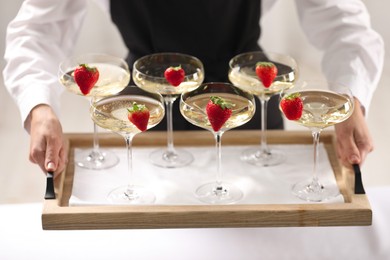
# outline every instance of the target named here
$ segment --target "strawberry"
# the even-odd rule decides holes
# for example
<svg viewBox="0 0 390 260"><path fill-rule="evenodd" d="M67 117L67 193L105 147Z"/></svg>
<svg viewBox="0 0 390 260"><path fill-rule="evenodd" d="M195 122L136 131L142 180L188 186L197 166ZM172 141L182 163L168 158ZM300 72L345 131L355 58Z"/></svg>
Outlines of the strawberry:
<svg viewBox="0 0 390 260"><path fill-rule="evenodd" d="M233 105L232 103L227 102L223 99L221 97L211 96L209 101L207 105L206 106L206 112L210 123L214 131L219 131L225 123L230 117L232 113L232 109Z"/></svg>
<svg viewBox="0 0 390 260"><path fill-rule="evenodd" d="M147 129L150 113L148 109L145 105L141 104L137 104L136 102L133 102L132 107L128 108L128 120L134 124L140 131L146 131Z"/></svg>
<svg viewBox="0 0 390 260"><path fill-rule="evenodd" d="M292 120L298 120L301 118L303 109L303 103L299 93L294 93L292 94L287 96L282 99L280 103L280 106L287 119Z"/></svg>
<svg viewBox="0 0 390 260"><path fill-rule="evenodd" d="M258 62L256 65L256 73L258 77L264 86L265 88L269 88L277 75L278 71L276 66L271 62Z"/></svg>
<svg viewBox="0 0 390 260"><path fill-rule="evenodd" d="M176 87L180 85L183 81L185 76L185 71L180 67L182 66L179 66L175 67L170 67L165 70L164 75L164 76L169 83L173 86Z"/></svg>
<svg viewBox="0 0 390 260"><path fill-rule="evenodd" d="M74 71L74 79L77 84L79 87L81 92L85 95L89 94L89 93L99 79L99 72L96 67L90 67L86 64L80 64Z"/></svg>

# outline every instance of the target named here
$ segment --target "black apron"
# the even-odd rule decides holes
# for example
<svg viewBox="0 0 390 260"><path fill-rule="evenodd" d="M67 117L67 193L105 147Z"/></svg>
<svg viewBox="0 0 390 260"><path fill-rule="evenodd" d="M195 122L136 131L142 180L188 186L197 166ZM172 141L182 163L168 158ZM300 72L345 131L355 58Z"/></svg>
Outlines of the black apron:
<svg viewBox="0 0 390 260"><path fill-rule="evenodd" d="M110 10L112 19L120 32L129 51L127 61L131 69L136 59L149 54L161 52L178 52L192 55L200 59L204 65L205 71L205 82L228 82L228 64L230 59L236 55L244 52L261 50L258 41L260 34L260 27L259 23L261 12L261 0L111 0ZM278 97L274 96L268 103L267 127L271 129L283 129L283 121L278 108ZM199 128L187 122L180 113L178 99L173 104L173 130L190 130ZM259 129L261 124L259 100L256 97L256 113L250 121L237 129ZM152 129L156 130L166 130L166 119Z"/></svg>

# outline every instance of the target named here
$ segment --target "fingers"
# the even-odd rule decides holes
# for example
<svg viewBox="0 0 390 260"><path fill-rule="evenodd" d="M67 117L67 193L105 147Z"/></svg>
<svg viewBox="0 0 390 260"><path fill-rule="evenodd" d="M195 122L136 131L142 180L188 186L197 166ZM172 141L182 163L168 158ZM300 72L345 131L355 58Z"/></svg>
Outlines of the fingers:
<svg viewBox="0 0 390 260"><path fill-rule="evenodd" d="M38 165L45 173L46 169L45 164L44 165L45 159L45 150L46 152L45 144L42 144L41 141L36 142L35 140L31 139L30 146L29 160L33 163L38 164Z"/></svg>
<svg viewBox="0 0 390 260"><path fill-rule="evenodd" d="M373 149L373 145L371 139L368 139L368 137L360 133L356 133L352 138L348 138L342 135L338 136L337 151L340 159L344 165L349 166L353 164L359 164L359 165L363 164L367 156Z"/></svg>
<svg viewBox="0 0 390 260"><path fill-rule="evenodd" d="M30 155L29 157L30 161L39 165L43 172L51 171L54 172L56 176L63 170L66 164L67 160L64 145L62 138L58 139L57 137L51 136L41 136L43 137L38 139L34 138L31 139L30 151Z"/></svg>
<svg viewBox="0 0 390 260"><path fill-rule="evenodd" d="M46 105L40 105L33 109L31 113L30 142L30 153L29 157L30 161L39 165L43 172L52 171L55 177L64 169L67 161L67 153L65 150L65 144L62 132L62 128L60 123L53 111Z"/></svg>
<svg viewBox="0 0 390 260"><path fill-rule="evenodd" d="M362 164L365 160L368 154L374 150L374 146L373 141L371 137L368 132L364 131L364 127L356 131L354 136L355 138L355 143L359 151L361 159L360 160L360 164Z"/></svg>
<svg viewBox="0 0 390 260"><path fill-rule="evenodd" d="M51 136L47 138L46 149L44 165L45 165L45 170L50 171L51 171L58 174L59 167L61 167L60 163L61 161L60 156L60 152L62 149L63 145L61 141L56 137Z"/></svg>
<svg viewBox="0 0 390 260"><path fill-rule="evenodd" d="M364 116L359 104L357 101L353 115L347 120L335 126L335 130L337 137L337 152L340 159L343 164L350 167L353 164L363 164L367 156L374 148L373 141L370 134L367 123Z"/></svg>
<svg viewBox="0 0 390 260"><path fill-rule="evenodd" d="M49 140L51 139L47 140L45 157L44 166L45 164L45 169L49 171L53 171L53 172L57 170L57 168L59 160L59 152L60 148L58 143L57 145L55 142L55 140Z"/></svg>
<svg viewBox="0 0 390 260"><path fill-rule="evenodd" d="M352 132L346 130L346 129L342 128L343 130L337 134L337 151L339 158L343 164L344 165L349 167L354 164L359 164L363 161L362 160L361 154L355 142Z"/></svg>

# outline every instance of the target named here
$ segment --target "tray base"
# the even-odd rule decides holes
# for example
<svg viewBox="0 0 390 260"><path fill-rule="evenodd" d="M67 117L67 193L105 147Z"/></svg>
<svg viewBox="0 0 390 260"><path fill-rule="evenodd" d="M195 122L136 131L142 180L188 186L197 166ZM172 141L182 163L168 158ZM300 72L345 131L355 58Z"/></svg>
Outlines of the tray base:
<svg viewBox="0 0 390 260"><path fill-rule="evenodd" d="M371 225L372 219L372 213L366 194L354 195L354 175L350 169L343 168L338 161L335 150L335 138L334 133L324 131L321 136L321 141L325 147L341 193L345 199L345 203L317 204L294 204L202 205L187 205L114 206L87 206L69 207L69 200L72 190L75 165L73 161L75 148L89 147L92 143L92 136L88 134L66 134L69 141L69 162L65 171L55 182L56 188L57 200L45 200L42 215L42 223L43 229L112 229L147 228L201 228L224 227L283 227L324 226L356 226ZM268 132L268 143L273 144L311 144L312 140L310 133L301 131L275 131ZM190 145L195 146L213 145L214 141L207 131L189 131L175 133L175 145L180 146ZM226 133L223 140L224 145L252 145L260 142L260 135L258 131L248 130L233 130ZM166 133L149 131L134 139L134 146L166 146ZM123 147L123 139L115 134L102 134L100 138L100 145L110 147Z"/></svg>

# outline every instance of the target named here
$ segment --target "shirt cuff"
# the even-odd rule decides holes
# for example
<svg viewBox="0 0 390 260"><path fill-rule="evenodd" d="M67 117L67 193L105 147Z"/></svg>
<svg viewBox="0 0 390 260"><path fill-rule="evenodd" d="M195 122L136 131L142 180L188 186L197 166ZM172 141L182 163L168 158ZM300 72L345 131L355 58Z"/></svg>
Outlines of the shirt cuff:
<svg viewBox="0 0 390 260"><path fill-rule="evenodd" d="M32 109L38 105L43 104L50 105L58 117L60 114L60 95L62 92L62 90L54 91L50 89L52 86L31 86L25 89L18 99L17 103L20 109L21 117L24 128L29 131L30 122L30 118L29 116ZM60 88L62 86L54 86Z"/></svg>

